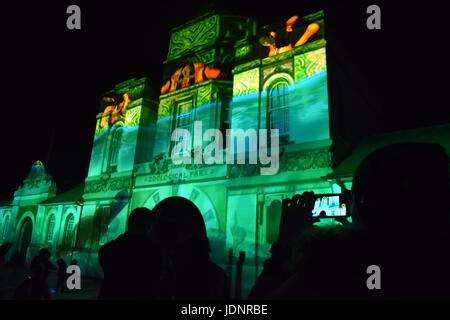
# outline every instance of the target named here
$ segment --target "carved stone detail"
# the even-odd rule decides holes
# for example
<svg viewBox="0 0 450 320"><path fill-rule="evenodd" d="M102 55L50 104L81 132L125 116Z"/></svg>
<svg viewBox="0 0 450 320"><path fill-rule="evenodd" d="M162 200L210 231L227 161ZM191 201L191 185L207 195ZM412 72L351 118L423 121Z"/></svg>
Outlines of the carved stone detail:
<svg viewBox="0 0 450 320"><path fill-rule="evenodd" d="M172 60L192 52L201 47L212 43L217 37L217 28L218 16L214 15L206 19L198 22L190 26L175 32L171 36L168 60Z"/></svg>
<svg viewBox="0 0 450 320"><path fill-rule="evenodd" d="M86 182L85 189L85 193L92 193L112 191L116 191L131 188L131 178L129 177L112 178L112 179L101 177L100 179Z"/></svg>

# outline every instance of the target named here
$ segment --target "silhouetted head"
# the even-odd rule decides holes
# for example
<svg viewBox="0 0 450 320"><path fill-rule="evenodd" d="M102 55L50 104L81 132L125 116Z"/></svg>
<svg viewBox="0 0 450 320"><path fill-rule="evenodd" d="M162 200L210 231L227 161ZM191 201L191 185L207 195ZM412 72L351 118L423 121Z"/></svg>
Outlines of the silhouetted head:
<svg viewBox="0 0 450 320"><path fill-rule="evenodd" d="M152 211L146 208L135 208L130 214L128 221L128 233L139 235L148 235L152 222Z"/></svg>
<svg viewBox="0 0 450 320"><path fill-rule="evenodd" d="M12 243L8 243L10 242L4 244L0 247L4 248L5 251L8 251L9 249L10 247L11 249Z"/></svg>
<svg viewBox="0 0 450 320"><path fill-rule="evenodd" d="M50 256L51 256L50 251L44 248L42 249L40 249L39 254L39 258L44 261L45 261L49 260Z"/></svg>
<svg viewBox="0 0 450 320"><path fill-rule="evenodd" d="M74 258L71 262L71 265L78 265L78 261L75 259Z"/></svg>
<svg viewBox="0 0 450 320"><path fill-rule="evenodd" d="M209 254L210 250L209 239L204 235L197 234L190 237L185 241L183 249L183 254L186 259L191 261L198 262L203 262L209 260Z"/></svg>
<svg viewBox="0 0 450 320"><path fill-rule="evenodd" d="M354 222L367 230L371 230L381 235L386 232L390 234L399 234L407 232L414 233L421 229L426 230L431 227L435 230L443 225L448 213L449 174L448 167L448 158L443 148L439 144L427 143L402 143L387 146L373 152L361 163L354 176L353 183L354 205Z"/></svg>
<svg viewBox="0 0 450 320"><path fill-rule="evenodd" d="M206 237L206 227L202 216L199 210L194 203L187 199L182 197L171 197L163 200L156 205L153 210L157 221L156 228L156 234L161 245L172 254L178 254L173 251L179 250L184 242L192 236L201 236Z"/></svg>

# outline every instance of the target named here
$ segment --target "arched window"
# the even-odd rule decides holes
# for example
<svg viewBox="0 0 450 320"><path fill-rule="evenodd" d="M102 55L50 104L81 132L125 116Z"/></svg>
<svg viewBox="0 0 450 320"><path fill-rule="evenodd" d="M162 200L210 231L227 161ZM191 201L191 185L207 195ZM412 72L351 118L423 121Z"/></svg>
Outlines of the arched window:
<svg viewBox="0 0 450 320"><path fill-rule="evenodd" d="M66 222L64 236L64 244L67 245L71 245L72 243L74 231L74 227L75 221L74 216L75 215L71 214L67 217Z"/></svg>
<svg viewBox="0 0 450 320"><path fill-rule="evenodd" d="M7 235L8 231L9 223L10 216L9 215L7 216L6 217L4 221L2 233L2 239L5 239Z"/></svg>
<svg viewBox="0 0 450 320"><path fill-rule="evenodd" d="M122 134L122 129L118 127L113 133L111 144L111 149L110 166L117 166L118 161L118 157L121 144Z"/></svg>
<svg viewBox="0 0 450 320"><path fill-rule="evenodd" d="M48 242L52 242L53 238L55 222L55 216L53 213L48 220L47 226L47 230L46 241Z"/></svg>
<svg viewBox="0 0 450 320"><path fill-rule="evenodd" d="M268 130L273 129L278 129L279 133L280 145L285 144L289 142L289 111L288 106L289 102L288 91L289 84L287 80L281 79L270 85L268 92L268 118L267 120Z"/></svg>

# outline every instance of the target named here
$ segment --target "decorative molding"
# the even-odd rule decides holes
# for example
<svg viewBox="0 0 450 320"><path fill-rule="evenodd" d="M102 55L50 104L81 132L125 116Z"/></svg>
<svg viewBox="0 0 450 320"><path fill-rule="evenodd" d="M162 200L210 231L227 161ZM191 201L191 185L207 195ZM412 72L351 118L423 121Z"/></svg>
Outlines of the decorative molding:
<svg viewBox="0 0 450 320"><path fill-rule="evenodd" d="M282 62L295 56L299 55L320 49L326 47L326 39L321 39L308 43L302 46L297 47L290 51L272 57L268 57L261 59L255 59L246 63L241 64L234 67L232 71L233 74L238 74L247 70L262 66L268 66L277 63Z"/></svg>
<svg viewBox="0 0 450 320"><path fill-rule="evenodd" d="M303 171L314 169L331 168L331 153L328 148L326 149L322 149L292 153L281 156L279 164L279 170L277 174L284 172ZM260 164L236 164L228 166L228 177L233 178L259 175L261 166Z"/></svg>
<svg viewBox="0 0 450 320"><path fill-rule="evenodd" d="M192 181L200 179L225 177L230 178L254 176L260 175L261 164L229 164L215 165L199 164L173 165L170 158L160 153L151 163L142 164L135 167L135 174L140 177L141 184L153 184L178 183L181 181ZM331 168L331 153L328 148L322 148L313 150L289 153L282 156L281 155L278 174L282 172L297 171L303 171L313 169ZM222 175L220 168L226 168Z"/></svg>
<svg viewBox="0 0 450 320"><path fill-rule="evenodd" d="M235 97L242 96L258 92L259 90L259 86L260 72L259 68L253 68L255 69L248 70L242 73L235 75L233 90L233 98Z"/></svg>
<svg viewBox="0 0 450 320"><path fill-rule="evenodd" d="M233 60L235 55L234 46L237 42L247 42L250 38L256 34L256 23L252 18L222 14L215 14L211 12L172 30L169 48L169 52L165 63L174 61L181 58L186 59L191 59L190 55L196 55L201 51L214 46L220 50L205 51L200 54L200 61L205 63L218 62L229 62Z"/></svg>
<svg viewBox="0 0 450 320"><path fill-rule="evenodd" d="M213 15L181 30L173 32L171 36L168 56L167 60L173 60L181 57L194 51L212 44L218 35L218 15Z"/></svg>
<svg viewBox="0 0 450 320"><path fill-rule="evenodd" d="M103 177L99 178L101 179L86 182L84 192L87 193L93 193L113 191L117 191L130 188L132 183L131 177L119 177L115 178Z"/></svg>
<svg viewBox="0 0 450 320"><path fill-rule="evenodd" d="M284 156L280 159L280 171L302 171L312 169L331 168L331 151L327 148L325 149L314 150L303 152L297 152L292 154L288 154Z"/></svg>
<svg viewBox="0 0 450 320"><path fill-rule="evenodd" d="M294 57L295 75L295 82L300 81L323 71L326 71L327 66L326 61L325 48L321 48L316 50L305 53Z"/></svg>
<svg viewBox="0 0 450 320"><path fill-rule="evenodd" d="M266 67L262 69L263 77L263 81L261 82L265 83L272 75L282 73L286 73L290 75L292 78L293 72L293 64L292 60L288 60L283 63ZM294 81L290 81L291 83Z"/></svg>

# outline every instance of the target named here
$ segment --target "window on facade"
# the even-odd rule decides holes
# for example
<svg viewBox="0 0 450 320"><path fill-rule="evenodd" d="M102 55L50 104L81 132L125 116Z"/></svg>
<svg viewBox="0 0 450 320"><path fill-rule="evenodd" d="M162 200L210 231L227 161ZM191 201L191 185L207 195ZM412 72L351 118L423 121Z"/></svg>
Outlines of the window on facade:
<svg viewBox="0 0 450 320"><path fill-rule="evenodd" d="M6 238L8 231L9 222L9 218L10 218L8 214L5 219L3 224L2 237L4 239Z"/></svg>
<svg viewBox="0 0 450 320"><path fill-rule="evenodd" d="M289 139L289 129L288 88L289 84L286 80L276 81L269 89L268 104L268 129L278 129L279 131L280 145L288 143Z"/></svg>
<svg viewBox="0 0 450 320"><path fill-rule="evenodd" d="M64 244L69 245L73 244L72 243L74 232L75 221L74 216L72 213L66 220L65 230L64 237Z"/></svg>
<svg viewBox="0 0 450 320"><path fill-rule="evenodd" d="M54 230L55 220L55 216L56 215L52 214L49 219L48 221L47 228L47 234L46 238L47 242L52 242L53 238Z"/></svg>
<svg viewBox="0 0 450 320"><path fill-rule="evenodd" d="M113 132L113 134L111 142L111 149L110 166L117 166L118 161L118 157L121 143L122 135L122 130L123 129L119 128Z"/></svg>
<svg viewBox="0 0 450 320"><path fill-rule="evenodd" d="M191 147L192 149L193 129L193 118L192 101L186 101L178 104L177 108L177 112L175 122L175 129L184 129L190 132L191 136ZM174 145L182 142L184 137L182 136L175 136L176 141L172 141L172 149Z"/></svg>
<svg viewBox="0 0 450 320"><path fill-rule="evenodd" d="M100 235L99 244L101 245L107 242L108 242L108 235L110 219L110 211L111 211L109 206L104 206L102 207L101 207L98 214L99 214L99 225Z"/></svg>
<svg viewBox="0 0 450 320"><path fill-rule="evenodd" d="M281 201L278 200L274 200L267 209L266 214L266 242L271 244L275 242L278 236L279 227L281 218Z"/></svg>

